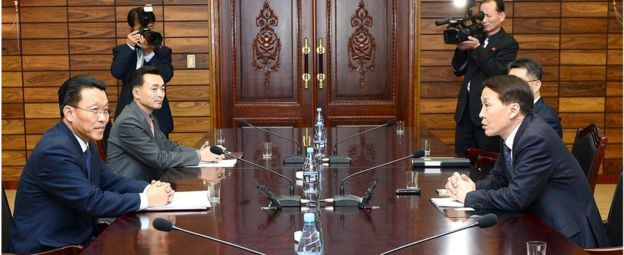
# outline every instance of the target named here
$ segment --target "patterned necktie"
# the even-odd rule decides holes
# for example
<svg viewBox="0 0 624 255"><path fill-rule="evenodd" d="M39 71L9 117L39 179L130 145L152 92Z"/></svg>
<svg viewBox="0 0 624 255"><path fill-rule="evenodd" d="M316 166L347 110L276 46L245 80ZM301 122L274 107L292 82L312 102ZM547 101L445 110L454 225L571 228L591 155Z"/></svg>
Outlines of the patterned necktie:
<svg viewBox="0 0 624 255"><path fill-rule="evenodd" d="M511 150L506 144L504 147L504 157L506 165L508 169L508 170L512 170L512 155Z"/></svg>
<svg viewBox="0 0 624 255"><path fill-rule="evenodd" d="M91 177L91 153L88 147L84 154L85 159L86 163L87 171L87 177L90 181Z"/></svg>

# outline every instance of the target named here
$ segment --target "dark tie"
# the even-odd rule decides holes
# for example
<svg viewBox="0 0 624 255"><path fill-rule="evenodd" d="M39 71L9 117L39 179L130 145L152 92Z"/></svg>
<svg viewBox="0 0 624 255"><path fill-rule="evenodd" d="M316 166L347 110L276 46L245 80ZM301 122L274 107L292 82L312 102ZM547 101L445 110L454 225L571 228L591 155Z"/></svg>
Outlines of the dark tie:
<svg viewBox="0 0 624 255"><path fill-rule="evenodd" d="M85 159L86 163L87 171L87 177L90 181L91 175L91 153L88 147L84 154Z"/></svg>
<svg viewBox="0 0 624 255"><path fill-rule="evenodd" d="M504 147L504 157L506 165L508 169L508 170L512 170L512 155L511 150L506 144Z"/></svg>

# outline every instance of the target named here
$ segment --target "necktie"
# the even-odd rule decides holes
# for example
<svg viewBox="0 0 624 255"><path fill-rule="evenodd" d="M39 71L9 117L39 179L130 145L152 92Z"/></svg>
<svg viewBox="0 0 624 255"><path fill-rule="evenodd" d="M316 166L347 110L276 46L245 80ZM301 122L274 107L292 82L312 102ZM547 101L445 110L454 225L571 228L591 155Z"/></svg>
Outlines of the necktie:
<svg viewBox="0 0 624 255"><path fill-rule="evenodd" d="M91 175L91 153L88 147L84 154L87 170L87 177L90 181Z"/></svg>
<svg viewBox="0 0 624 255"><path fill-rule="evenodd" d="M512 155L511 150L506 144L504 147L504 157L506 165L508 169L508 170L512 170Z"/></svg>

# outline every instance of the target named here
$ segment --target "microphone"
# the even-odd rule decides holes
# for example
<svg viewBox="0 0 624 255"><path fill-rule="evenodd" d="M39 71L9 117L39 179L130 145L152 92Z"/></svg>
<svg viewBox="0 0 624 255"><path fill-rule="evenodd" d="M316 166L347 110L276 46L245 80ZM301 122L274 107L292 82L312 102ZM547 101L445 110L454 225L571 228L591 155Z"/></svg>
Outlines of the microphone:
<svg viewBox="0 0 624 255"><path fill-rule="evenodd" d="M274 132L255 126L251 124L246 120L242 119L244 120L239 120L239 125L242 127L248 126L262 131L289 141L297 145L297 155L293 156L291 156L283 160L284 165L285 164L303 164L305 158L301 153L301 145L296 141L290 138L286 137Z"/></svg>
<svg viewBox="0 0 624 255"><path fill-rule="evenodd" d="M289 178L284 175L274 171L268 168L253 162L242 158L243 157L238 157L228 151L224 151L221 147L214 145L209 148L211 152L217 155L222 155L224 154L230 157L235 158L244 162L255 166L264 170L268 171L281 177L285 179L289 182L289 194L287 197L286 195L278 197L279 203L281 205L278 209L282 207L297 207L301 205L301 197L294 195L294 182ZM263 194L268 195L264 191Z"/></svg>
<svg viewBox="0 0 624 255"><path fill-rule="evenodd" d="M360 197L350 194L345 196L345 191L344 184L347 180L357 175L373 170L410 158L419 158L424 156L424 150L419 150L409 155L377 166L376 166L354 173L344 178L340 183L340 195L335 196L332 201L336 207L353 207L357 206L359 207L364 206L367 204L362 205L364 199ZM372 189L374 189L376 184L376 180L369 190L365 195L367 201L365 200L366 204L372 195Z"/></svg>
<svg viewBox="0 0 624 255"><path fill-rule="evenodd" d="M166 219L162 218L156 218L152 224L155 229L161 231L165 232L169 232L174 229L193 235L204 238L224 244L246 251L255 254L261 255L265 255L265 254L239 245L222 240L209 236L201 234L181 228L176 226L170 221Z"/></svg>
<svg viewBox="0 0 624 255"><path fill-rule="evenodd" d="M382 253L379 255L383 255L392 253L411 246L417 244L437 238L443 236L462 230L478 226L481 228L486 228L495 225L497 221L497 217L494 213L489 213L478 218L477 221L466 226L453 230L440 234L427 238L410 243L393 249Z"/></svg>
<svg viewBox="0 0 624 255"><path fill-rule="evenodd" d="M333 149L332 156L329 160L330 165L331 164L350 164L352 160L348 157L343 157L338 155L337 152L337 145L345 141L372 131L383 127L388 127L392 126L396 124L396 118L395 120L394 118L389 120L385 123L381 125L372 128L359 133L357 133L346 138L339 140L334 144Z"/></svg>

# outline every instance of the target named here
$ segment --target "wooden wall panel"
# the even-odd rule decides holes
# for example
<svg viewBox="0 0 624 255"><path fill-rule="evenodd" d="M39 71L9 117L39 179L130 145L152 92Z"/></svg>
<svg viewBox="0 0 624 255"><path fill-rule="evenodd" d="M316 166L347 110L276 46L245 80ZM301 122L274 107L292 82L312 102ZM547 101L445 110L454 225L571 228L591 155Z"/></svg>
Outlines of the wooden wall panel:
<svg viewBox="0 0 624 255"><path fill-rule="evenodd" d="M622 26L615 17L610 1L599 0L593 1L567 0L524 0L522 1L506 1L506 18L502 25L519 43L519 57L529 56L541 63L544 70L541 93L544 98L561 116L564 134L564 142L570 147L577 129L594 122L599 128L608 132L610 146L608 158L604 161L602 175L618 174L622 167L621 149L613 149L622 147L622 55ZM453 145L455 123L453 119L454 107L463 78L454 76L449 68L455 45L447 45L442 42L442 33L446 26L437 27L433 24L436 19L463 16L462 10L452 6L451 1L441 0L420 0L419 25L416 29L419 46L419 67L417 72L419 88L417 96L420 100L417 106L420 123L442 139L447 145ZM622 1L616 1L620 13L622 13ZM601 181L615 178L602 176Z"/></svg>
<svg viewBox="0 0 624 255"><path fill-rule="evenodd" d="M19 178L24 163L44 132L58 122L59 116L57 89L71 76L87 74L103 81L107 86L107 95L111 109L115 108L121 84L109 73L112 60L112 49L118 44L123 44L129 31L126 21L127 12L131 9L154 1L136 0L21 0L19 12L20 22L15 27L11 26L16 15L13 1L2 1L2 90L2 111L3 153L2 172L3 180L15 181ZM157 20L154 30L163 34L166 45L173 49L174 78L167 88L174 119L175 130L171 135L172 140L193 146L204 134L214 127L212 112L213 80L214 73L211 69L211 25L209 0L167 0L153 5ZM188 54L196 55L196 68L187 68L186 61Z"/></svg>

